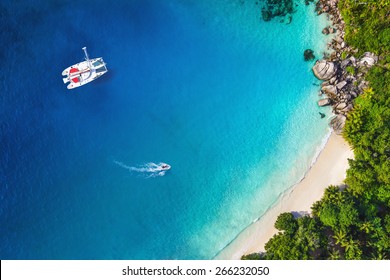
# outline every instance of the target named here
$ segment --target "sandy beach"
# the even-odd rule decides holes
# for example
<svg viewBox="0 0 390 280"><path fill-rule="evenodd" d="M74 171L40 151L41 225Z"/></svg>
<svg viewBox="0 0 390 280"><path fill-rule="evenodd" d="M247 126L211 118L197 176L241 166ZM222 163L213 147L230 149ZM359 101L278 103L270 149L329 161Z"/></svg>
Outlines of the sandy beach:
<svg viewBox="0 0 390 280"><path fill-rule="evenodd" d="M215 259L240 259L241 255L257 252L264 251L265 243L278 231L273 227L279 213L288 212L309 213L311 205L322 197L325 188L330 185L338 185L342 183L345 177L348 166L348 158L353 158L353 152L342 137L332 133L328 141L312 167L307 173L304 179L286 192L275 204L272 208L268 211L257 221L244 230L236 239L217 255Z"/></svg>

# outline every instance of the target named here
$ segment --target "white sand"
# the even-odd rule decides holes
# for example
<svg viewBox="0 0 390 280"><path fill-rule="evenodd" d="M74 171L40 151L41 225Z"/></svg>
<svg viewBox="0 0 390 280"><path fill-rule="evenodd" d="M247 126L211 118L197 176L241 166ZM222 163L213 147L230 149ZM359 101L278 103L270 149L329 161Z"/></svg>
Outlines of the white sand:
<svg viewBox="0 0 390 280"><path fill-rule="evenodd" d="M310 212L311 205L322 197L325 188L331 185L338 185L342 183L345 177L348 166L348 158L353 158L353 152L342 137L332 133L329 139L317 160L301 182L294 186L281 197L278 202L257 221L244 230L241 234L216 257L216 259L240 259L242 255L257 252L264 251L265 243L278 231L274 228L274 224L278 215L284 212Z"/></svg>

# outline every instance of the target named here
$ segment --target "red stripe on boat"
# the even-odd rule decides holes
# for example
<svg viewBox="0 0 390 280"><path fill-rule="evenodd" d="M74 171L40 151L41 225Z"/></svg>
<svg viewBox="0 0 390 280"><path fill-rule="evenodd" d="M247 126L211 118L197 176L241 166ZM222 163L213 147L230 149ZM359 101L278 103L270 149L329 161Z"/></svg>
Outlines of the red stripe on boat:
<svg viewBox="0 0 390 280"><path fill-rule="evenodd" d="M76 68L71 68L69 72L70 72L70 74L77 72L78 72L80 71ZM70 79L73 80L71 81L75 83L79 82L79 78L77 77Z"/></svg>

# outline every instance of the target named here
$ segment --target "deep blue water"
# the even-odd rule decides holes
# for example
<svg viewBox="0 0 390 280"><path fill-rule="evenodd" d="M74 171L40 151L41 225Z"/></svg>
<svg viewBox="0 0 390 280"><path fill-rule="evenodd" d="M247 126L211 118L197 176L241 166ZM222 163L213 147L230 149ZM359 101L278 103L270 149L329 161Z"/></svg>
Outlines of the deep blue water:
<svg viewBox="0 0 390 280"><path fill-rule="evenodd" d="M0 259L211 259L255 219L263 214L282 192L299 180L307 169L327 132L326 120L320 120L316 105L318 85L310 70L313 63L303 61L303 50L313 48L318 56L325 44L320 32L325 20L314 16L313 7L299 6L291 24L287 25L276 20L266 23L260 21L260 10L255 1L134 0L130 1L4 1L0 5L1 50L0 55L0 149ZM87 46L91 58L103 56L109 70L105 76L83 87L69 91L61 80L62 69L83 60L83 46ZM164 175L148 178L148 174L130 171L124 167L138 167L150 162L168 162L173 168Z"/></svg>

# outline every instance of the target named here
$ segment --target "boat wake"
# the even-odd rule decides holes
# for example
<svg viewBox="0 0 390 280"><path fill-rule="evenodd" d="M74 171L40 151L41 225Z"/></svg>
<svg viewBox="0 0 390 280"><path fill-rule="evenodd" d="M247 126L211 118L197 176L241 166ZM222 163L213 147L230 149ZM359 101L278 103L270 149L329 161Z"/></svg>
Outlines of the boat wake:
<svg viewBox="0 0 390 280"><path fill-rule="evenodd" d="M171 167L170 165L161 162L157 164L152 162L141 165L137 167L132 167L125 164L121 162L114 160L114 163L123 168L126 169L131 172L138 173L139 173L147 178L163 176L165 175L166 171L170 169Z"/></svg>

